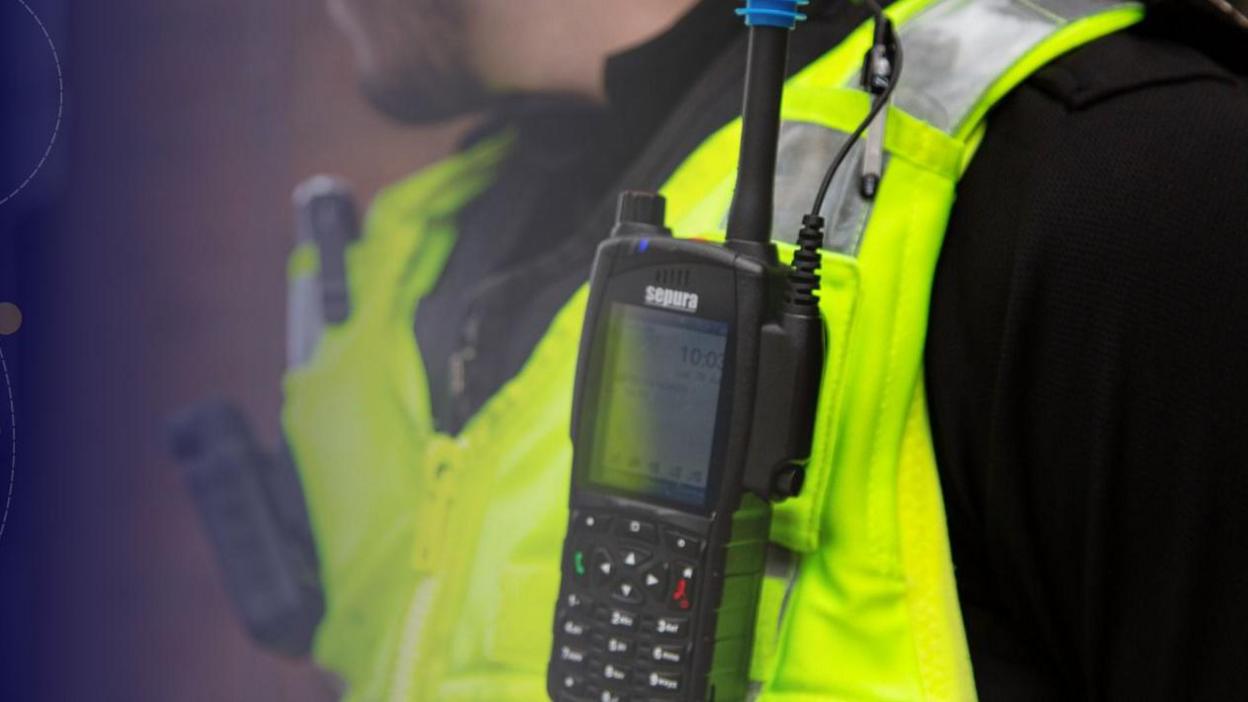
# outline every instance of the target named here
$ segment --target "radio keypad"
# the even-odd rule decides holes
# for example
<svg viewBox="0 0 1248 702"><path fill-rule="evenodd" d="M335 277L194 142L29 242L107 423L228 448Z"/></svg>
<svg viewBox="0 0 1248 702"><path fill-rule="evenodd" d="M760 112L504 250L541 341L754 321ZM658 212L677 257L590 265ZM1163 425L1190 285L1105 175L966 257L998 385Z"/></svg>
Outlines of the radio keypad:
<svg viewBox="0 0 1248 702"><path fill-rule="evenodd" d="M604 701L661 698L682 693L690 664L691 613L696 607L696 592L704 541L675 529L625 515L578 510L573 513L562 595L555 634L556 670L552 671L552 686L560 691L560 699Z"/></svg>

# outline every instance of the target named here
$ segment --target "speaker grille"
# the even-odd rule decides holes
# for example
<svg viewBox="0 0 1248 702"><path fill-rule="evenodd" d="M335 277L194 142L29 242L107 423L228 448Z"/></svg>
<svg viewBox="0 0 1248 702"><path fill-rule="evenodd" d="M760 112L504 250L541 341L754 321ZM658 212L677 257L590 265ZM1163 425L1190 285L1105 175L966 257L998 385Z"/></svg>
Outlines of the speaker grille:
<svg viewBox="0 0 1248 702"><path fill-rule="evenodd" d="M690 284L691 276L691 270L688 268L660 268L655 271L655 282L660 285L668 287L686 287Z"/></svg>

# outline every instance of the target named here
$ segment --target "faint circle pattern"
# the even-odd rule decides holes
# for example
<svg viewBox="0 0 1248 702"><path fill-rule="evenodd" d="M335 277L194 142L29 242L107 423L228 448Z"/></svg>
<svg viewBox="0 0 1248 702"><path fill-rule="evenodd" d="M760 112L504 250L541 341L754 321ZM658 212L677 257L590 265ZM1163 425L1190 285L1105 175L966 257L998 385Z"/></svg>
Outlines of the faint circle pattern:
<svg viewBox="0 0 1248 702"><path fill-rule="evenodd" d="M0 198L0 205L4 205L27 187L44 166L48 159L56 142L61 126L64 108L64 82L62 68L59 53L46 27L41 19L25 0L15 0L34 21L49 47L55 66L57 78L57 99L56 118L49 141L30 172L9 192ZM8 184L0 184L0 188L6 188Z"/></svg>
<svg viewBox="0 0 1248 702"><path fill-rule="evenodd" d="M21 311L17 305L7 302L0 302L0 336L15 334L20 329L23 319Z"/></svg>

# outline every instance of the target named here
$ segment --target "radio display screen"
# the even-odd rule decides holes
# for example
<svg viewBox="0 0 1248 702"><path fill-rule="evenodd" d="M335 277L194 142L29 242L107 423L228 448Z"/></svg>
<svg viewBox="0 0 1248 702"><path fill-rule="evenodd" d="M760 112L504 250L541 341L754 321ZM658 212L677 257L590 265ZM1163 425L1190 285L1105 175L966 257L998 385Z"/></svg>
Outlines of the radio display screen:
<svg viewBox="0 0 1248 702"><path fill-rule="evenodd" d="M676 312L658 310L616 302L607 311L605 348L601 368L589 479L597 485L700 507L706 500L729 328L727 323Z"/></svg>

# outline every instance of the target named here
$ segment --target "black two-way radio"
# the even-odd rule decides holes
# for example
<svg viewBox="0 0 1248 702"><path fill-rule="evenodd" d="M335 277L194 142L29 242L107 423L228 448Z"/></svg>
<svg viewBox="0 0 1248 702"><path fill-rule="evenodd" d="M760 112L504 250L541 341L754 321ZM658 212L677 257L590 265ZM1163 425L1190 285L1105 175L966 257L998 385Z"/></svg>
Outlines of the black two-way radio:
<svg viewBox="0 0 1248 702"><path fill-rule="evenodd" d="M798 0L748 0L742 13L751 29L738 179L724 244L675 239L665 227L663 198L651 193L623 193L613 235L599 246L593 269L577 373L572 425L574 449L571 507L547 686L555 701L692 700L739 700L746 697L755 619L771 519L770 502L798 494L809 452L823 361L824 331L817 305L820 229L810 217L792 266L781 264L770 240L781 98L786 71L788 34L798 21Z"/></svg>

